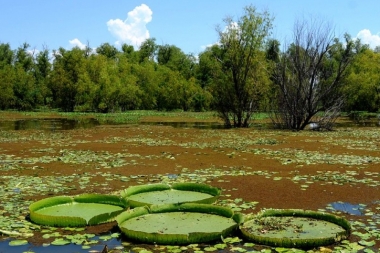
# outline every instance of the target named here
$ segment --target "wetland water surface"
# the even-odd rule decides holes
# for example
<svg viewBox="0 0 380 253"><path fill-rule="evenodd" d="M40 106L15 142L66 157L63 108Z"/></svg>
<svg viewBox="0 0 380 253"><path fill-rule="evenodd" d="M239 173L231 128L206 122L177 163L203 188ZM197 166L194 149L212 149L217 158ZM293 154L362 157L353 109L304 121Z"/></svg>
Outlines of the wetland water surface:
<svg viewBox="0 0 380 253"><path fill-rule="evenodd" d="M96 127L102 124L96 119L92 118L86 118L78 120L77 119L59 118L47 118L45 119L29 119L13 120L15 121L8 120L4 121L0 120L0 130L6 131L13 130L44 130L51 131L66 130L70 130L82 128L89 128ZM224 125L216 122L142 122L141 125L150 125L167 126L171 126L175 128L187 128L210 129L223 129L226 127ZM106 123L112 125L118 125L119 124L111 121Z"/></svg>
<svg viewBox="0 0 380 253"><path fill-rule="evenodd" d="M6 120L0 120L0 131L19 130L44 130L49 131L70 130L82 128L90 128L98 126L102 124L119 125L120 123L109 121L105 123L100 123L97 119L93 118L72 119L66 118L32 118L30 119ZM145 125L170 126L176 128L185 128L208 129L226 129L224 124L216 122L182 122L178 121L174 122L168 121L158 121L156 122L140 122L139 125ZM356 127L380 127L380 122L376 121L369 121L358 123L351 121L346 121L335 124L337 128ZM270 123L253 122L251 127L258 129L273 129L273 125Z"/></svg>
<svg viewBox="0 0 380 253"><path fill-rule="evenodd" d="M364 215L352 215L347 213L347 206L339 213L353 223L353 233L346 244L328 246L334 252L356 252L354 248L370 251L380 248L380 218L378 214L380 207L380 132L378 128L339 128L331 132L305 131L296 132L261 128L231 129L195 128L193 122L177 127L172 127L174 123L154 123L130 124L126 127L122 126L103 125L89 119L88 124L73 120L60 120L52 119L16 121L9 117L0 121L0 235L0 253L27 252L44 253L99 252L106 243L113 253L126 252L139 252L143 249L160 252L176 252L171 248L162 248L149 245L134 244L121 235L116 239L103 240L99 236L110 231L114 226L101 226L87 227L81 232L35 226L28 219L28 206L35 201L51 196L90 193L117 194L129 186L153 182L171 183L176 182L203 182L223 189L221 198L218 204L227 206L248 214L254 214L265 208L294 208L326 211L335 213L341 207L334 209L326 208L331 203L340 201L344 203L362 203L360 210ZM97 234L98 242L90 245L90 249L83 249L83 245L44 246L57 239L84 233ZM236 246L241 250L262 250L261 246L247 246L247 242L232 238L229 243L220 241L215 244L226 244L224 252L236 251ZM9 246L9 242L17 239L28 240L29 244L22 246ZM220 251L212 245L199 245L197 251ZM156 122L166 122L173 119L163 118ZM195 248L189 248L187 252L194 252ZM31 237L23 236L32 233ZM13 131L19 129L26 131Z"/></svg>

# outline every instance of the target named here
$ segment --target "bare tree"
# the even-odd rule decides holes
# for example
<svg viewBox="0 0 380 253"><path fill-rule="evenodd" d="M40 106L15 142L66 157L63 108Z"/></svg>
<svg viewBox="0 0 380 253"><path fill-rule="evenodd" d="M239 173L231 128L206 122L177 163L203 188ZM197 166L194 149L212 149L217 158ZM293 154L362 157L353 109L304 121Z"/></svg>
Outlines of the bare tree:
<svg viewBox="0 0 380 253"><path fill-rule="evenodd" d="M331 129L334 122L338 116L343 105L344 99L340 89L343 83L344 74L354 55L354 44L348 35L345 35L345 43L342 43L334 37L333 29L328 23L312 20L308 21L296 22L294 28L293 43L289 45L286 51L280 55L278 60L274 65L272 79L276 87L274 110L272 118L273 123L279 127L297 130L303 130L309 123L314 123L314 127Z"/></svg>

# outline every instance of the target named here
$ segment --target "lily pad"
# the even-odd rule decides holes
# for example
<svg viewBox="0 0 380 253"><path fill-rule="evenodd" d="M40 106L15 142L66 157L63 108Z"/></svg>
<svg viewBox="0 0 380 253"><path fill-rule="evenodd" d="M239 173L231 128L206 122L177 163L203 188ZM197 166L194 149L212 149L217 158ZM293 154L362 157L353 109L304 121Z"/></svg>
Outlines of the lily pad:
<svg viewBox="0 0 380 253"><path fill-rule="evenodd" d="M96 194L85 194L72 197L68 196L60 196L48 198L35 202L29 206L30 214L30 219L37 224L62 227L74 227L90 225L94 225L111 221L127 207L125 200L116 196Z"/></svg>
<svg viewBox="0 0 380 253"><path fill-rule="evenodd" d="M196 183L176 183L171 186L164 184L153 184L133 186L126 189L121 194L128 202L131 207L135 207L148 205L152 205L182 203L190 203L188 202L210 204L215 202L220 195L222 191L218 188L214 187L204 184Z"/></svg>
<svg viewBox="0 0 380 253"><path fill-rule="evenodd" d="M350 233L351 227L348 221L340 217L330 214L311 211L297 210L292 209L288 210L267 210L241 225L240 230L245 238L256 243L275 247L296 248L300 248L305 249L328 245L335 243L347 238Z"/></svg>
<svg viewBox="0 0 380 253"><path fill-rule="evenodd" d="M155 205L135 208L120 214L116 219L121 230L128 238L141 242L150 243L174 245L178 245L207 242L217 240L230 234L235 229L242 220L241 214L236 214L229 208L207 204L189 203L183 204L177 204Z"/></svg>

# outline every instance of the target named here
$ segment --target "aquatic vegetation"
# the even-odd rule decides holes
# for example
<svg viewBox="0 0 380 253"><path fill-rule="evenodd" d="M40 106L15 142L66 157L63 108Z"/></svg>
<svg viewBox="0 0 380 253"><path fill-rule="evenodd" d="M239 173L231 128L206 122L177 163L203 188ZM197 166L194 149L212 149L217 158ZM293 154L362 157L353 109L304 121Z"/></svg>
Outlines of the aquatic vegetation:
<svg viewBox="0 0 380 253"><path fill-rule="evenodd" d="M176 203L188 203L188 202L209 204L214 203L221 194L221 190L218 188L210 186L205 184L195 183L187 182L189 183L175 183L170 186L166 184L159 183L155 184L150 184L137 186L133 186L128 188L121 193L122 197L128 202L131 207L135 207L148 205L152 205Z"/></svg>
<svg viewBox="0 0 380 253"><path fill-rule="evenodd" d="M42 225L62 227L77 227L89 225L94 225L111 221L120 213L127 208L127 203L121 198L117 196L96 194L84 194L76 196L59 196L43 199L33 203L29 206L30 214L30 219L35 223Z"/></svg>
<svg viewBox="0 0 380 253"><path fill-rule="evenodd" d="M306 249L314 248L333 244L347 238L351 233L351 224L343 218L330 214L312 211L298 210L273 210L269 209L262 212L252 219L245 222L240 228L243 235L247 239L256 243L272 246L290 248L292 247Z"/></svg>
<svg viewBox="0 0 380 253"><path fill-rule="evenodd" d="M117 217L117 221L120 228L128 238L142 242L149 243L176 245L182 245L214 241L222 237L227 237L242 221L242 216L234 213L231 209L224 207L206 204L186 203L182 204L153 205L149 207L139 207L121 214Z"/></svg>

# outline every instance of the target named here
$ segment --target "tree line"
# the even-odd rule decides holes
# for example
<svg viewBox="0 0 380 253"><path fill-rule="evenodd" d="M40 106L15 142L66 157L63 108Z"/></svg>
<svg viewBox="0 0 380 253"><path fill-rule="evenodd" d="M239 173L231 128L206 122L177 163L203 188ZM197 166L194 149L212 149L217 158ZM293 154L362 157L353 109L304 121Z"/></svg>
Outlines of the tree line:
<svg viewBox="0 0 380 253"><path fill-rule="evenodd" d="M158 45L154 38L148 39L137 49L124 43L119 49L108 43L101 44L95 51L88 46L83 49L76 47L69 50L60 48L51 52L46 48L41 51L33 51L27 42L13 50L8 43L0 43L0 109L31 110L42 108L54 108L69 112L120 112L130 110L169 110L200 111L215 110L227 126L248 127L253 114L258 111L271 112L271 118L275 126L299 130L303 129L311 122L317 122L321 127L329 128L341 111L359 111L380 112L380 48L372 49L346 34L341 38L335 37L333 28L322 20L299 20L295 22L292 41L282 44L271 36L273 17L267 12L258 12L254 6L245 6L243 15L237 18L225 17L224 26L218 27L216 31L219 37L218 43L206 49L197 56L186 54L176 45Z"/></svg>

